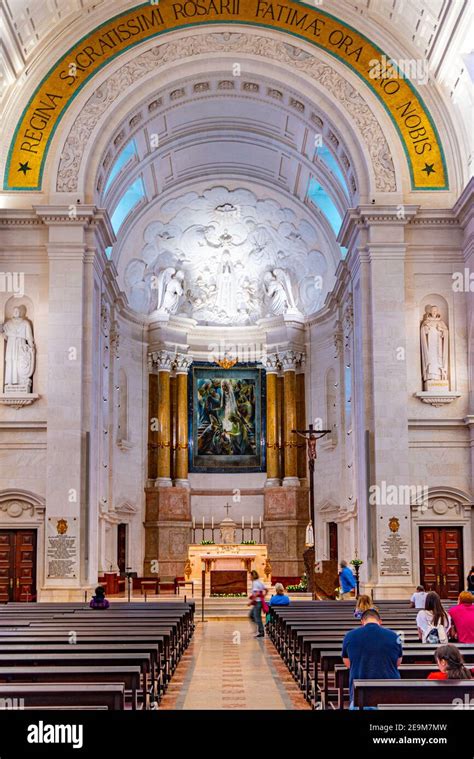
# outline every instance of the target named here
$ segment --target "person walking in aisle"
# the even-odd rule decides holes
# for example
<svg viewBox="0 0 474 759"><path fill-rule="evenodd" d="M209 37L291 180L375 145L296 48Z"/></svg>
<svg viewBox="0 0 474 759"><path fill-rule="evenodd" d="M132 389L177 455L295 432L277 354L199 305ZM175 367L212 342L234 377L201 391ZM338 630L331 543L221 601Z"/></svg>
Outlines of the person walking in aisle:
<svg viewBox="0 0 474 759"><path fill-rule="evenodd" d="M262 609L266 613L268 610L268 606L265 601L265 596L267 593L267 589L259 577L258 573L254 570L251 572L252 582L252 590L249 602L251 609L249 616L256 626L257 630L255 637L264 637L265 634L262 619Z"/></svg>

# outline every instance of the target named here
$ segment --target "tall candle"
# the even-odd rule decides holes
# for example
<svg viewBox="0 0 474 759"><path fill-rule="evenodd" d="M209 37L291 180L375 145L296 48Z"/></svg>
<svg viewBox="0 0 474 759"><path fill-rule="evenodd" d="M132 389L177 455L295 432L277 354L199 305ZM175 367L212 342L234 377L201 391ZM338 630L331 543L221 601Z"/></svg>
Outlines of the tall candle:
<svg viewBox="0 0 474 759"><path fill-rule="evenodd" d="M193 523L193 529L195 529L195 518L193 515L192 525Z"/></svg>
<svg viewBox="0 0 474 759"><path fill-rule="evenodd" d="M262 518L260 515L259 520L259 527L261 530L262 524Z"/></svg>
<svg viewBox="0 0 474 759"><path fill-rule="evenodd" d="M204 530L205 526L205 518L203 515L202 522L202 527Z"/></svg>
<svg viewBox="0 0 474 759"><path fill-rule="evenodd" d="M251 516L250 527L253 528L253 515Z"/></svg>
<svg viewBox="0 0 474 759"><path fill-rule="evenodd" d="M211 527L214 528L214 518L212 514L211 521Z"/></svg>
<svg viewBox="0 0 474 759"><path fill-rule="evenodd" d="M242 516L242 529L244 529L244 516Z"/></svg>

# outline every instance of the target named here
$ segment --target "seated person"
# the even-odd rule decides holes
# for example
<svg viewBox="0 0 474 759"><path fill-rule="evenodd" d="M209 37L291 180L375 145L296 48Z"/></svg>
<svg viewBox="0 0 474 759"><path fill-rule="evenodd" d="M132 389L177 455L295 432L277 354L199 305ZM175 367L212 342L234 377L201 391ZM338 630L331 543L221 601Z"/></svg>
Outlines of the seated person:
<svg viewBox="0 0 474 759"><path fill-rule="evenodd" d="M402 660L402 647L399 634L382 626L380 614L374 609L369 609L363 613L361 620L361 626L346 633L342 646L342 656L345 666L350 669L349 677L351 709L354 709L354 696L353 681L359 679L400 679L400 674L398 668ZM365 707L369 709L373 707Z"/></svg>
<svg viewBox="0 0 474 759"><path fill-rule="evenodd" d="M89 604L90 608L95 609L106 609L110 606L109 602L105 597L105 590L103 586L98 586L95 590L95 594Z"/></svg>
<svg viewBox="0 0 474 759"><path fill-rule="evenodd" d="M450 679L457 680L472 679L471 673L466 667L461 653L455 645L451 644L448 644L438 647L435 653L435 657L439 670L438 672L433 672L428 675L427 679L432 680L441 680Z"/></svg>
<svg viewBox="0 0 474 759"><path fill-rule="evenodd" d="M451 620L450 616L445 610L441 602L439 595L434 591L430 591L426 596L425 609L419 611L416 618L417 627L420 640L424 643L433 644L443 644L448 642L448 636L451 625Z"/></svg>
<svg viewBox="0 0 474 759"><path fill-rule="evenodd" d="M363 613L369 609L373 608L377 610L375 606L373 606L371 599L368 595L360 595L357 600L357 601L354 613L354 617L359 620L361 619Z"/></svg>
<svg viewBox="0 0 474 759"><path fill-rule="evenodd" d="M284 586L280 583L275 583L275 590L276 594L272 595L269 601L269 606L286 606L290 604L290 599L285 593Z"/></svg>
<svg viewBox="0 0 474 759"><path fill-rule="evenodd" d="M464 591L459 594L458 600L458 604L450 608L450 614L453 625L451 629L451 635L456 638L459 643L467 643L474 644L474 597L469 591Z"/></svg>
<svg viewBox="0 0 474 759"><path fill-rule="evenodd" d="M426 592L423 585L418 585L415 593L411 596L410 603L410 608L425 609L425 602L427 593Z"/></svg>

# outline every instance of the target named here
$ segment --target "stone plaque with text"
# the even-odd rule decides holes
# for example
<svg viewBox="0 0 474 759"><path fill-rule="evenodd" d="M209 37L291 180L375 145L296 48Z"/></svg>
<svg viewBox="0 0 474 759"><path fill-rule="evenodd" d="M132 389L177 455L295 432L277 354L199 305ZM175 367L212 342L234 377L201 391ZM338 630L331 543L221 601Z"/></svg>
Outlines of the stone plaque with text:
<svg viewBox="0 0 474 759"><path fill-rule="evenodd" d="M79 574L79 551L78 520L74 517L48 517L47 524L47 543L46 547L47 559L47 578L60 580L65 579L76 579Z"/></svg>

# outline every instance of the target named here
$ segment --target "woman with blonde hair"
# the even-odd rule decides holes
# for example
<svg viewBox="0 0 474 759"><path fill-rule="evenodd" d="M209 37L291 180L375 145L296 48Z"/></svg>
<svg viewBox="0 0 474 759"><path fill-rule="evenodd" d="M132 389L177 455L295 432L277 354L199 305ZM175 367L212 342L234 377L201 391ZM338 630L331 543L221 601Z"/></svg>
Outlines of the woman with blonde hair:
<svg viewBox="0 0 474 759"><path fill-rule="evenodd" d="M269 605L272 606L288 606L290 603L290 599L285 593L285 589L282 583L275 583L275 594L270 598Z"/></svg>
<svg viewBox="0 0 474 759"><path fill-rule="evenodd" d="M354 613L354 617L360 620L364 612L370 609L378 610L373 604L371 598L367 595L360 595L357 600L357 601Z"/></svg>

